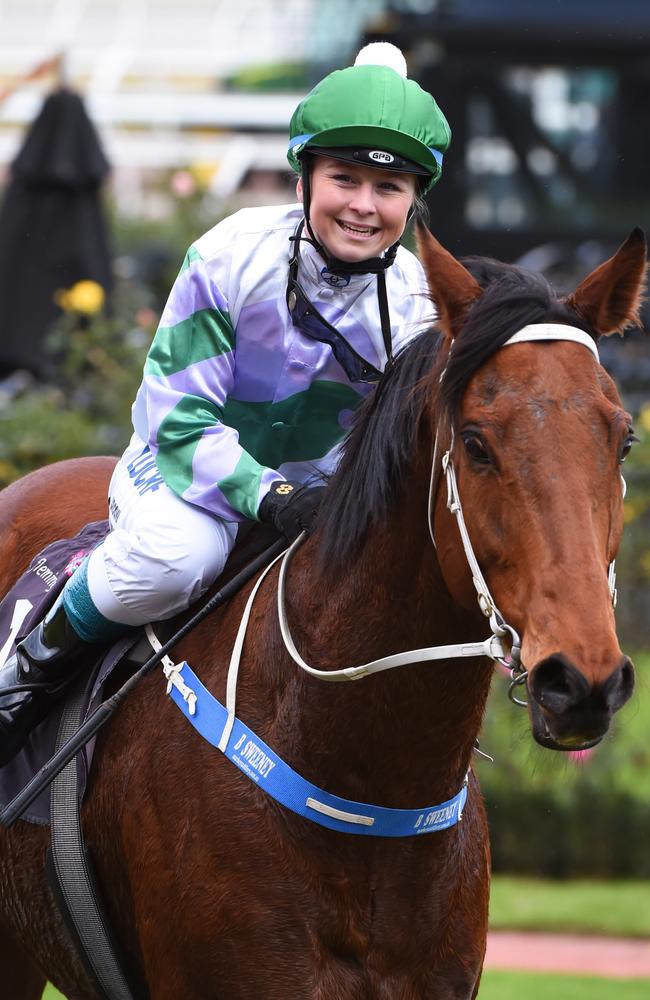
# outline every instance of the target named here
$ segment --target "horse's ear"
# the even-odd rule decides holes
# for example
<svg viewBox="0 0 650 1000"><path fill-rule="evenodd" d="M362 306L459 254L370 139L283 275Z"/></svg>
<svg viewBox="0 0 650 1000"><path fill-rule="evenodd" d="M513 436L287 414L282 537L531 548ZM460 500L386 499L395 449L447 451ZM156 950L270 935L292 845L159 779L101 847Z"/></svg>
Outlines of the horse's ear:
<svg viewBox="0 0 650 1000"><path fill-rule="evenodd" d="M437 309L440 330L446 338L454 337L462 323L466 310L482 292L480 285L463 265L435 239L427 227L418 221L416 229L416 235L419 255L426 274L430 293Z"/></svg>
<svg viewBox="0 0 650 1000"><path fill-rule="evenodd" d="M584 318L598 337L618 332L622 333L625 327L640 324L639 310L642 303L645 286L647 251L645 233L637 226L614 255L602 264L583 280L571 296L567 297L566 302Z"/></svg>

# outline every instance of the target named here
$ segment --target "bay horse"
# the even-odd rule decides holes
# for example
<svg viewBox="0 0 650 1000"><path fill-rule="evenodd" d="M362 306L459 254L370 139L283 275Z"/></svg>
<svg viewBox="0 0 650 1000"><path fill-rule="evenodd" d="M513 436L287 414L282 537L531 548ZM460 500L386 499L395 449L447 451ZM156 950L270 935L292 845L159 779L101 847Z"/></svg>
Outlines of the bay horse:
<svg viewBox="0 0 650 1000"><path fill-rule="evenodd" d="M243 650L237 715L306 779L349 799L403 810L451 799L469 771L469 791L461 823L422 837L375 838L330 831L280 807L195 733L165 693L162 674L148 675L99 737L82 819L116 930L142 998L174 1000L467 1000L477 996L486 943L490 858L485 812L471 762L493 670L485 657L422 663L348 684L323 683L296 667L281 638L276 610L277 569L273 569L260 588ZM614 385L585 344L558 339L504 344L527 324L565 324L596 340L637 321L645 273L645 238L636 229L620 249L565 298L557 298L543 278L509 265L477 259L463 265L423 231L419 247L438 314L437 332L425 332L401 353L379 390L363 404L329 488L316 531L293 557L287 580L286 610L296 646L309 663L326 672L418 646L484 639L486 629L439 458L453 461L465 522L478 565L503 616L519 635L534 739L551 749L573 749L596 743L633 689L633 667L618 646L608 575L622 531L621 465L634 437ZM94 995L64 930L42 872L48 831L22 822L0 833L0 976L6 997L35 1000L49 978L71 1000L88 1000ZM0 590L4 593L40 546L102 516L113 459L93 458L59 463L29 475L0 493ZM227 663L249 587L181 642L174 659L187 660L217 697L223 698Z"/></svg>

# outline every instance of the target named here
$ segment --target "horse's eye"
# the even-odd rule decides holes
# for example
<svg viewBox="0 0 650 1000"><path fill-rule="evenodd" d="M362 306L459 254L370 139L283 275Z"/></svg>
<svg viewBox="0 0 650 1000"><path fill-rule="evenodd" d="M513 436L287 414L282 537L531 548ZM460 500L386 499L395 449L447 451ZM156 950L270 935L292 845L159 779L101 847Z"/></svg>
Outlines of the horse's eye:
<svg viewBox="0 0 650 1000"><path fill-rule="evenodd" d="M633 428L630 428L619 455L619 463L623 463L630 452L633 444L641 439L634 433Z"/></svg>
<svg viewBox="0 0 650 1000"><path fill-rule="evenodd" d="M475 433L467 432L462 435L463 444L470 459L477 463L486 465L491 463L490 456L485 446L479 437Z"/></svg>

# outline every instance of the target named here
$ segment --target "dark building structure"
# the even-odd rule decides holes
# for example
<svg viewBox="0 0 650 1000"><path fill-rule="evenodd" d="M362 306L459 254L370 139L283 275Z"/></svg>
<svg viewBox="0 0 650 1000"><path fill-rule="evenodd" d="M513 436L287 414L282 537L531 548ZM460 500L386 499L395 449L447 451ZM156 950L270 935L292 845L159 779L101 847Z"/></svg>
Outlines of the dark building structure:
<svg viewBox="0 0 650 1000"><path fill-rule="evenodd" d="M368 32L367 39L395 41L407 54L411 75L435 95L452 125L453 141L445 162L444 180L431 196L432 229L453 252L486 254L512 261L535 247L565 244L573 248L588 241L617 246L634 225L650 225L650 170L647 163L650 126L650 4L643 0L459 0L442 0L430 14L415 14L396 9Z"/></svg>

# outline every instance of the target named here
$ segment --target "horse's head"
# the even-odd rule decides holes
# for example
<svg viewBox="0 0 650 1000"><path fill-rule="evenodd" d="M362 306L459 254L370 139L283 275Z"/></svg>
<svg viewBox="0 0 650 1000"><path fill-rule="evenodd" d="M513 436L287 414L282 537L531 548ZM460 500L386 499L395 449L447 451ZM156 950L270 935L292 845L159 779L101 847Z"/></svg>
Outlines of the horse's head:
<svg viewBox="0 0 650 1000"><path fill-rule="evenodd" d="M564 750L588 747L601 740L615 711L630 697L634 682L633 665L618 646L608 572L619 547L623 518L623 485L620 468L634 440L630 417L622 408L615 386L586 344L558 339L505 344L514 333L531 324L566 324L599 339L637 321L646 268L645 237L637 228L614 256L589 275L570 296L559 300L543 278L510 266L475 259L464 268L427 233L420 234L421 254L438 314L446 366L441 381L437 419L443 412L444 438L454 441L451 452L465 520L477 560L501 615L522 636L521 663L526 672L533 736L543 746ZM434 518L446 540L438 546L442 573L455 598L466 606L476 600L467 564L446 504L446 491L439 487Z"/></svg>

